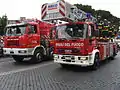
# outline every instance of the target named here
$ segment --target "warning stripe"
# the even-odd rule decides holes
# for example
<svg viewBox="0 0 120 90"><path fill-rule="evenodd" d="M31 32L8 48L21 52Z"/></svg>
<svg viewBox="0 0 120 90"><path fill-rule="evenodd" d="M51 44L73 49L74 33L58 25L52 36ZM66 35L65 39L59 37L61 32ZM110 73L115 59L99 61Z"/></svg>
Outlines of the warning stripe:
<svg viewBox="0 0 120 90"><path fill-rule="evenodd" d="M46 16L47 12L46 12L42 15L42 19Z"/></svg>
<svg viewBox="0 0 120 90"><path fill-rule="evenodd" d="M64 3L66 2L64 0L60 0Z"/></svg>
<svg viewBox="0 0 120 90"><path fill-rule="evenodd" d="M65 13L63 12L59 9L59 12L63 15L61 16L65 16Z"/></svg>
<svg viewBox="0 0 120 90"><path fill-rule="evenodd" d="M47 5L45 4L42 5L41 17L42 19L46 16L47 12L46 13Z"/></svg>
<svg viewBox="0 0 120 90"><path fill-rule="evenodd" d="M59 9L64 13L65 13L65 10L64 9L60 7Z"/></svg>
<svg viewBox="0 0 120 90"><path fill-rule="evenodd" d="M46 10L47 6L45 6L42 11L42 15L45 10Z"/></svg>
<svg viewBox="0 0 120 90"><path fill-rule="evenodd" d="M51 37L47 36L46 35L46 39L49 39Z"/></svg>
<svg viewBox="0 0 120 90"><path fill-rule="evenodd" d="M40 37L43 39L49 39L51 37L48 35L44 35Z"/></svg>
<svg viewBox="0 0 120 90"><path fill-rule="evenodd" d="M43 8L46 4L43 4L42 7Z"/></svg>
<svg viewBox="0 0 120 90"><path fill-rule="evenodd" d="M45 13L46 15L46 11L45 11L41 14L42 17Z"/></svg>
<svg viewBox="0 0 120 90"><path fill-rule="evenodd" d="M61 3L60 4L59 2L60 7L64 9L65 10L64 4L63 6Z"/></svg>
<svg viewBox="0 0 120 90"><path fill-rule="evenodd" d="M47 5L44 5L41 9L42 12L43 10L43 9L47 7Z"/></svg>
<svg viewBox="0 0 120 90"><path fill-rule="evenodd" d="M60 0L59 5L60 8L59 9L60 14L63 16L65 16L65 1L64 0Z"/></svg>
<svg viewBox="0 0 120 90"><path fill-rule="evenodd" d="M60 1L59 3L60 3L64 6L65 6L65 2Z"/></svg>

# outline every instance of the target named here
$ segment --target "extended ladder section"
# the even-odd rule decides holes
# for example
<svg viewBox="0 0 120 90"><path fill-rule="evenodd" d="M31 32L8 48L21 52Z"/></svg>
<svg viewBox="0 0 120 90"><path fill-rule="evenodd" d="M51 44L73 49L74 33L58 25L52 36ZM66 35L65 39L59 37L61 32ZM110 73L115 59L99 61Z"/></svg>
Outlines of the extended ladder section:
<svg viewBox="0 0 120 90"><path fill-rule="evenodd" d="M52 3L47 3L42 5L41 14L41 19L44 21L51 22L55 20L59 20L68 22L71 21L75 22L76 21L84 21L82 20L86 21L95 22L97 21L96 18L95 18L89 13L87 13L79 9L75 6L71 5L70 3L66 2L63 0L59 0L59 1Z"/></svg>

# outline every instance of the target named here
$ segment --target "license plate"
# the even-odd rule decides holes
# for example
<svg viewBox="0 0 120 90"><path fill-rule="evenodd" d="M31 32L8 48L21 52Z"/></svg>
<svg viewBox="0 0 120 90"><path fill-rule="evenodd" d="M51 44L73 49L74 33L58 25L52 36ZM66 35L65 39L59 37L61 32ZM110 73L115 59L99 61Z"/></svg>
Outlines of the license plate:
<svg viewBox="0 0 120 90"><path fill-rule="evenodd" d="M66 57L64 58L70 60L72 58L70 57Z"/></svg>
<svg viewBox="0 0 120 90"><path fill-rule="evenodd" d="M71 53L73 51L71 50L65 50L65 53Z"/></svg>

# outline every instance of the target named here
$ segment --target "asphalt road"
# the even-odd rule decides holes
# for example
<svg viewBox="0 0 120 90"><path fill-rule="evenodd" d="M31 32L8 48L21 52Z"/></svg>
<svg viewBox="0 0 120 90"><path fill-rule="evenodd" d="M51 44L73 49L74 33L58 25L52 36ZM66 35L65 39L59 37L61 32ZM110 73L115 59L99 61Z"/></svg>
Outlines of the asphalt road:
<svg viewBox="0 0 120 90"><path fill-rule="evenodd" d="M70 67L69 69L65 69L61 68L59 64L52 63L54 62L52 61L46 61L41 63L35 64L23 63L19 64L15 62L14 61L13 59L8 57L6 58L0 58L0 90L120 90L120 54L119 52L118 54L114 60L110 60L106 62L103 63L100 68L96 71L92 71L87 68L75 67Z"/></svg>

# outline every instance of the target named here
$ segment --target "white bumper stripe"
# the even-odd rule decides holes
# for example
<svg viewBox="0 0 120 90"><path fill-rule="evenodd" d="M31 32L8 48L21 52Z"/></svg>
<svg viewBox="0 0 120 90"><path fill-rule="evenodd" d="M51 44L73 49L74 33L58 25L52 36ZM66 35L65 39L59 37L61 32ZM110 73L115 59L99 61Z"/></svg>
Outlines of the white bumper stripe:
<svg viewBox="0 0 120 90"><path fill-rule="evenodd" d="M20 48L3 48L4 54L11 55L32 55L32 52L34 48L22 48L24 49Z"/></svg>
<svg viewBox="0 0 120 90"><path fill-rule="evenodd" d="M92 61L92 57L91 56L82 56L68 55L56 55L58 56L54 56L54 61L55 63L68 64L74 65L85 66L89 66L93 65ZM65 56L69 57L68 56L74 57L74 59L68 59L64 58L64 59L61 57ZM88 58L85 60L80 60L83 58L87 58L86 57ZM81 58L81 59L77 59L80 58Z"/></svg>

